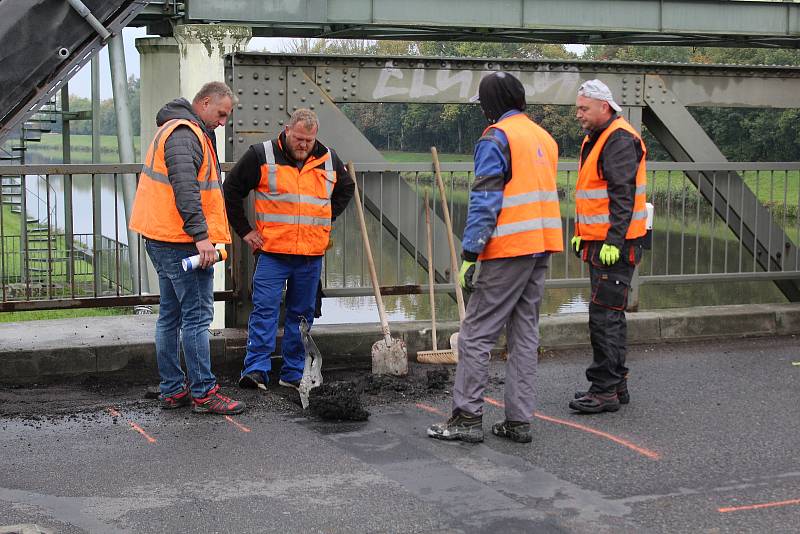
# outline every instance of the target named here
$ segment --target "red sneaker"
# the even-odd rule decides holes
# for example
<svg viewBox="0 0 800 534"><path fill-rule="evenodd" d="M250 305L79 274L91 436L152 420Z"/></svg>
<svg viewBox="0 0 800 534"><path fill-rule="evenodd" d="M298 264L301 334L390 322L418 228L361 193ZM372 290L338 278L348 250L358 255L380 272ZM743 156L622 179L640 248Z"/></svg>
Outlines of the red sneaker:
<svg viewBox="0 0 800 534"><path fill-rule="evenodd" d="M196 413L210 413L228 415L238 414L245 410L246 405L242 402L233 400L230 398L221 394L219 388L218 384L208 391L205 397L192 399L193 403L192 411Z"/></svg>
<svg viewBox="0 0 800 534"><path fill-rule="evenodd" d="M174 409L189 405L192 399L188 389L184 389L179 392L170 396L166 397L159 395L159 399L162 409Z"/></svg>

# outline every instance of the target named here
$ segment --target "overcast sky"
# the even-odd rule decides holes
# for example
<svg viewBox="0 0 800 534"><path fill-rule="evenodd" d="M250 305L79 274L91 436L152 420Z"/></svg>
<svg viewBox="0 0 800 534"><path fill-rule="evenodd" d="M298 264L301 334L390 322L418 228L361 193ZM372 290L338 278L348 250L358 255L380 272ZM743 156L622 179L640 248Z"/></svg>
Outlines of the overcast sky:
<svg viewBox="0 0 800 534"><path fill-rule="evenodd" d="M138 78L140 74L139 54L135 46L135 38L147 36L145 28L125 28L123 32L126 66L128 77L134 75ZM69 93L79 96L89 98L91 94L91 66L88 62L69 82ZM113 98L107 47L100 52L100 89L101 99ZM275 52L284 50L289 39L277 38L252 38L246 50L255 51L269 50Z"/></svg>
<svg viewBox="0 0 800 534"><path fill-rule="evenodd" d="M139 55L135 45L135 38L147 36L145 28L124 28L123 34L126 62L127 76L135 75L138 79L140 75ZM69 81L69 93L87 98L91 97L91 71L90 62ZM286 51L290 39L278 38L252 38L248 45L247 50L252 51L268 50L274 52ZM113 97L107 47L100 52L100 88L101 100ZM567 45L567 48L576 53L580 53L586 48L582 45Z"/></svg>

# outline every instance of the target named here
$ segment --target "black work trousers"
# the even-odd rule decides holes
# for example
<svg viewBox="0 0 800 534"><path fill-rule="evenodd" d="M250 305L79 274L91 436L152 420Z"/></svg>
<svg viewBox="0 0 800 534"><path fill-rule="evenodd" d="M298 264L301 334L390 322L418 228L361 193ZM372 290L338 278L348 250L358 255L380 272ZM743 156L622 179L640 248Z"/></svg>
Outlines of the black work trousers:
<svg viewBox="0 0 800 534"><path fill-rule="evenodd" d="M636 265L641 259L642 250L639 244L625 244L620 252L620 259L613 265L603 265L599 257L602 242L588 242L584 252L584 257L589 266L591 285L591 300L589 306L589 322L590 338L593 351L593 361L586 371L586 377L591 383L590 392L598 393L615 391L618 384L627 377L628 370L626 366L627 330L625 310L632 277Z"/></svg>

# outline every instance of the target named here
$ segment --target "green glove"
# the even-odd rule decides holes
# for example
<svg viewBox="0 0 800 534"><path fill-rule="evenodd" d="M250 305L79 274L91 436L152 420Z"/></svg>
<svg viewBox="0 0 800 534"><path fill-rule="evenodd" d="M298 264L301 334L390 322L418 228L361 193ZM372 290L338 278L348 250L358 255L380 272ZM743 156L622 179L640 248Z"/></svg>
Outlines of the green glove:
<svg viewBox="0 0 800 534"><path fill-rule="evenodd" d="M473 278L475 271L476 262L472 261L463 260L458 275L458 284L464 289L471 291L474 289Z"/></svg>
<svg viewBox="0 0 800 534"><path fill-rule="evenodd" d="M579 253L582 239L580 236L573 236L570 241L571 247L572 248L574 249L575 253Z"/></svg>
<svg viewBox="0 0 800 534"><path fill-rule="evenodd" d="M620 249L613 245L603 244L599 254L600 261L606 265L611 265L615 263L619 260L620 254Z"/></svg>

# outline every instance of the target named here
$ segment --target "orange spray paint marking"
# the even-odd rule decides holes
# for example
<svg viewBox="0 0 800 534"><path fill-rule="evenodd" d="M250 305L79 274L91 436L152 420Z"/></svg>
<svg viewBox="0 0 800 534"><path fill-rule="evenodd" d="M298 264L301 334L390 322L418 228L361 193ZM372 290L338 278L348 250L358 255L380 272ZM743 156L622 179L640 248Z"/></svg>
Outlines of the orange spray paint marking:
<svg viewBox="0 0 800 534"><path fill-rule="evenodd" d="M535 412L534 417L550 422L567 426L573 428L599 436L624 446L644 456L654 460L660 459L660 454L645 448L638 446L627 440L602 431L597 430L587 426ZM502 402L486 397L485 401L490 404L503 408L504 404Z"/></svg>
<svg viewBox="0 0 800 534"><path fill-rule="evenodd" d="M150 443L156 443L157 440L148 434L137 424L129 420L125 420L131 428L140 434ZM110 414L114 417L121 417L121 414L113 408L109 407L107 409Z"/></svg>
<svg viewBox="0 0 800 534"><path fill-rule="evenodd" d="M767 508L791 505L800 505L800 499L794 499L792 500L780 501L733 507L723 507L717 509L721 513Z"/></svg>
<svg viewBox="0 0 800 534"><path fill-rule="evenodd" d="M415 406L423 410L437 415L444 416L446 415L441 411L434 407L421 403L416 403Z"/></svg>
<svg viewBox="0 0 800 534"><path fill-rule="evenodd" d="M228 421L240 430L247 433L251 432L251 429L243 425L236 421L230 416L226 415L225 418Z"/></svg>

